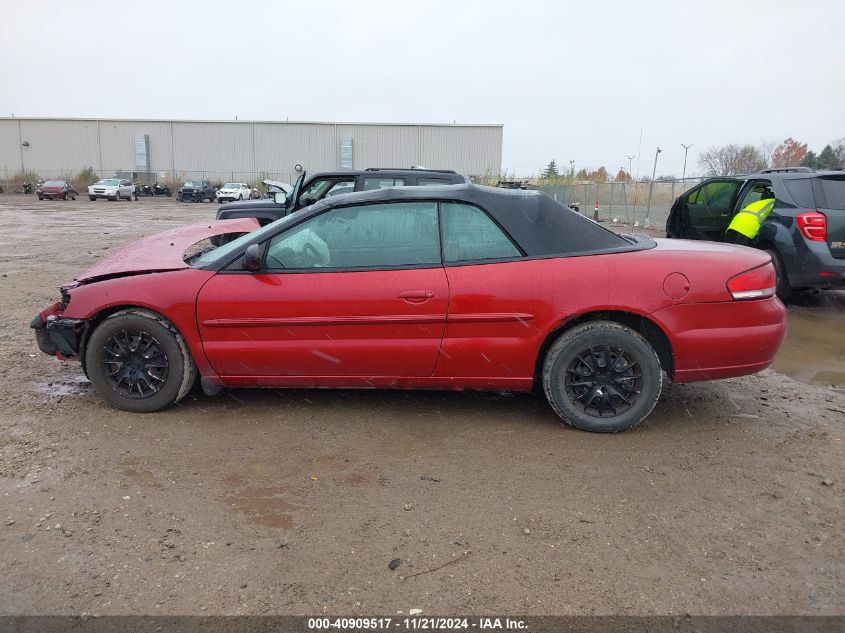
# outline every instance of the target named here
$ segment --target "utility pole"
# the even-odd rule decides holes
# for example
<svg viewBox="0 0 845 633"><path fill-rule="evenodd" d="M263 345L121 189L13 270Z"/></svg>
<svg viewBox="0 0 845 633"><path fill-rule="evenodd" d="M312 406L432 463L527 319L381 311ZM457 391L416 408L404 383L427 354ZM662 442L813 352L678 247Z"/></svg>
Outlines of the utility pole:
<svg viewBox="0 0 845 633"><path fill-rule="evenodd" d="M574 165L575 161L574 160L570 160L568 161L570 164L570 177L574 177Z"/></svg>
<svg viewBox="0 0 845 633"><path fill-rule="evenodd" d="M627 196L627 181L623 185L623 191L625 202L626 221L631 221L631 217L629 213L628 201ZM629 165L628 180L633 182L632 169L632 161L635 155L626 155L629 161ZM637 184L634 181L635 193Z"/></svg>
<svg viewBox="0 0 845 633"><path fill-rule="evenodd" d="M653 196L654 181L656 174L656 167L659 154L662 150L658 146L656 150L653 169L653 173L650 185L649 197L647 209L644 226L646 228L650 228L650 210L652 202Z"/></svg>
<svg viewBox="0 0 845 633"><path fill-rule="evenodd" d="M687 162L687 156L688 150L694 145L692 144L686 145L682 143L681 145L685 150L684 164L683 168L682 179L683 181L685 177L685 173Z"/></svg>

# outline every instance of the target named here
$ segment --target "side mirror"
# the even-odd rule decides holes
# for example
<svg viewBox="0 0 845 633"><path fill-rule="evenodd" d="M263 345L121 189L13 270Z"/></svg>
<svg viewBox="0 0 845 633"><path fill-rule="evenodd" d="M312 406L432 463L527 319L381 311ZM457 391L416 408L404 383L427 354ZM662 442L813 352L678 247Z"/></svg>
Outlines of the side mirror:
<svg viewBox="0 0 845 633"><path fill-rule="evenodd" d="M287 199L286 196L285 192L275 192L273 196L275 204L285 204Z"/></svg>
<svg viewBox="0 0 845 633"><path fill-rule="evenodd" d="M255 272L261 270L261 261L260 248L258 244L251 244L245 251L243 259L243 266L246 270Z"/></svg>

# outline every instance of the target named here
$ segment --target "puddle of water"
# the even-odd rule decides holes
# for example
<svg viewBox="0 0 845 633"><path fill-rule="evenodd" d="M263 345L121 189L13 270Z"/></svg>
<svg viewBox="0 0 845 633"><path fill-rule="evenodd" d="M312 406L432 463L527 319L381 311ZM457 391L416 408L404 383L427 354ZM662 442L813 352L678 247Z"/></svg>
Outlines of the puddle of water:
<svg viewBox="0 0 845 633"><path fill-rule="evenodd" d="M84 393L90 388L90 383L83 377L78 378L62 379L46 382L40 382L35 384L36 390L42 394L52 398L64 396L76 396Z"/></svg>
<svg viewBox="0 0 845 633"><path fill-rule="evenodd" d="M279 488L271 487L259 487L245 489L225 497L224 501L243 513L252 521L261 525L277 528L289 529L293 526L291 513L298 509L277 496L283 491Z"/></svg>
<svg viewBox="0 0 845 633"><path fill-rule="evenodd" d="M845 315L835 312L815 312L790 309L787 316L789 330L786 338L771 368L804 383L845 388Z"/></svg>

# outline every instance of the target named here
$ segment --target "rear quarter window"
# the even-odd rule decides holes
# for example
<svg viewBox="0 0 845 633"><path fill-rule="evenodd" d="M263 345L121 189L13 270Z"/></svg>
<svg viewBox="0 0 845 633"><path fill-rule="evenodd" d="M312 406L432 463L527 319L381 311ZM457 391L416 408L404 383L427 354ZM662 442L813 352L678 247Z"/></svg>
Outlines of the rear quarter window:
<svg viewBox="0 0 845 633"><path fill-rule="evenodd" d="M816 206L813 192L811 179L784 180L784 185L788 193L797 206L811 208Z"/></svg>
<svg viewBox="0 0 845 633"><path fill-rule="evenodd" d="M835 177L824 177L818 179L821 187L824 198L824 208L841 210L845 209L845 176Z"/></svg>

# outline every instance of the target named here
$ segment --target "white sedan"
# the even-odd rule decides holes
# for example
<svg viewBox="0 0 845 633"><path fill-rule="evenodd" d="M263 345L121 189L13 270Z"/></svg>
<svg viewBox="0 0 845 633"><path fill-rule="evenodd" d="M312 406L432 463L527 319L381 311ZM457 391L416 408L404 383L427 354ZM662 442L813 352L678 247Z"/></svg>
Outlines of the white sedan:
<svg viewBox="0 0 845 633"><path fill-rule="evenodd" d="M221 203L237 200L246 200L250 198L252 190L248 184L242 183L225 183L216 193L217 201Z"/></svg>
<svg viewBox="0 0 845 633"><path fill-rule="evenodd" d="M96 183L88 187L88 197L92 202L99 198L104 198L110 200L131 200L135 195L135 188L132 182L122 179L113 178L111 179L101 179Z"/></svg>

